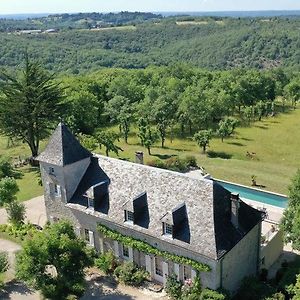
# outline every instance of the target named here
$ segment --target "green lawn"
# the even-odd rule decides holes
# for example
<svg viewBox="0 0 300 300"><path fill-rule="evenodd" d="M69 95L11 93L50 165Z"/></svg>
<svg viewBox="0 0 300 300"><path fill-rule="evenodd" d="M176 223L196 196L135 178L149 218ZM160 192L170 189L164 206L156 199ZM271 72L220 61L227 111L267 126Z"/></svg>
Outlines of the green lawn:
<svg viewBox="0 0 300 300"><path fill-rule="evenodd" d="M241 128L237 129L234 136L221 142L217 137L213 139L208 150L208 155L202 154L200 149L191 138L182 139L176 138L172 144L168 138L166 142L166 146L163 150L158 143L153 147L151 156L148 155L146 149L139 145L139 141L133 131L129 139L129 143L127 146L122 139L119 144L125 152L120 152L120 157L134 161L135 151L144 150L145 162L158 158L163 160L176 155L183 157L189 155L193 155L197 158L198 164L205 168L213 177L247 185L251 185L251 175L257 175L257 184L264 185L266 190L286 194L288 186L292 177L300 166L300 122L300 109L276 116L273 118L267 118L260 122L254 123L251 127ZM20 202L41 195L43 192L42 187L38 185L37 176L37 170L28 166L26 166L20 169L24 176L18 180L20 191L17 196ZM23 158L30 155L30 151L26 145L21 143L12 147L7 148L7 138L0 137L0 155L10 156L12 159L17 160L19 155ZM255 153L252 159L246 156L247 151ZM104 154L104 149L98 149L94 152ZM46 145L43 142L41 149Z"/></svg>
<svg viewBox="0 0 300 300"><path fill-rule="evenodd" d="M43 189L38 183L38 177L37 168L33 168L28 165L17 169L22 172L22 177L17 180L19 187L20 191L16 194L19 201L24 201L43 194ZM8 139L5 137L0 137L0 155L3 155L12 159L12 162L16 162L20 159L22 160L30 156L30 151L26 144L20 143L15 144L17 145L8 145ZM43 143L42 148L44 147L45 143Z"/></svg>
<svg viewBox="0 0 300 300"><path fill-rule="evenodd" d="M199 165L203 166L213 177L251 186L251 175L257 175L257 184L264 185L266 190L286 194L288 186L292 177L300 166L300 122L300 109L276 116L272 118L267 118L259 122L254 123L251 127L241 128L237 129L234 136L225 140L223 144L220 139L214 138L211 142L208 151L209 155L202 154L199 148L192 139L175 139L172 144L168 138L165 149L160 148L159 143L152 150L152 156L148 155L146 150L139 145L139 141L135 135L131 135L128 146L121 141L120 145L125 151L120 153L120 157L133 160L135 151L143 149L146 162L155 158L160 158L165 159L173 155L183 156L190 155L196 156ZM255 154L252 159L246 156L247 151ZM95 151L104 154L104 149Z"/></svg>

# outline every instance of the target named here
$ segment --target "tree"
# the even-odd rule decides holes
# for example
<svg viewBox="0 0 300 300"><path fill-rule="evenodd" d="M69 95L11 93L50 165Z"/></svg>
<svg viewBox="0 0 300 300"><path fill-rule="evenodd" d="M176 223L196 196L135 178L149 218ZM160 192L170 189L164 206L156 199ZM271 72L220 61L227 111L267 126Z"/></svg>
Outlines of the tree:
<svg viewBox="0 0 300 300"><path fill-rule="evenodd" d="M25 218L26 209L24 204L16 201L17 200L15 200L6 204L5 206L8 217L9 222L13 223L11 224L17 225L22 224Z"/></svg>
<svg viewBox="0 0 300 300"><path fill-rule="evenodd" d="M32 157L36 157L38 153L41 140L48 136L49 132L48 130L59 118L64 110L62 102L63 96L62 90L59 83L54 82L54 75L48 73L36 62L31 62L26 54L24 70L21 75L15 78L5 73L1 73L1 83L0 88L3 94L0 98L0 129L2 133L12 138L18 139L27 143L31 151Z"/></svg>
<svg viewBox="0 0 300 300"><path fill-rule="evenodd" d="M283 217L281 222L281 226L283 230L284 234L285 242L291 242L294 249L300 250L300 170L298 170L292 181L291 185L289 187L289 196L288 205L286 209L283 214Z"/></svg>
<svg viewBox="0 0 300 300"><path fill-rule="evenodd" d="M151 155L151 148L154 143L158 141L159 137L158 138L158 133L156 131L152 131L150 125L147 129L145 136L144 145L147 149L148 150L148 154Z"/></svg>
<svg viewBox="0 0 300 300"><path fill-rule="evenodd" d="M128 143L128 138L130 130L130 126L133 120L134 107L133 103L130 103L129 99L126 98L122 96L115 96L114 98L109 101L106 107L108 113L113 121L115 121L119 124L120 130L123 133L124 137L125 143Z"/></svg>
<svg viewBox="0 0 300 300"><path fill-rule="evenodd" d="M204 154L206 151L206 149L209 145L209 143L212 137L212 133L211 130L202 130L198 132L194 135L194 139L200 148L201 146Z"/></svg>
<svg viewBox="0 0 300 300"><path fill-rule="evenodd" d="M87 148L90 151L94 151L97 147L97 141L93 136L84 134L80 134L79 133L78 138L83 147Z"/></svg>
<svg viewBox="0 0 300 300"><path fill-rule="evenodd" d="M46 226L44 230L35 234L30 240L26 240L21 251L18 253L16 263L16 273L18 278L32 285L41 291L44 297L51 299L65 299L69 295L82 296L85 287L84 280L84 268L90 266L92 262L91 258L87 253L86 242L76 236L72 226L69 222L63 221L50 225Z"/></svg>
<svg viewBox="0 0 300 300"><path fill-rule="evenodd" d="M148 154L151 155L151 147L158 139L158 135L156 131L152 131L151 128L150 124L147 122L145 118L140 118L138 122L138 127L139 131L138 135L141 141L142 146L145 146L148 150Z"/></svg>
<svg viewBox="0 0 300 300"><path fill-rule="evenodd" d="M109 152L113 152L118 155L119 153L119 151L123 151L123 149L115 144L115 142L118 137L118 136L116 133L108 131L104 132L105 131L98 131L96 134L96 139L101 149L102 144L105 148L106 156L109 156Z"/></svg>
<svg viewBox="0 0 300 300"><path fill-rule="evenodd" d="M224 138L228 137L233 133L236 126L238 122L236 119L230 118L226 118L225 120L221 120L219 123L218 134L221 138L221 139L223 143Z"/></svg>
<svg viewBox="0 0 300 300"><path fill-rule="evenodd" d="M19 190L16 180L13 178L6 177L0 180L0 206L5 205L3 204L9 203L15 200L16 200L16 194Z"/></svg>
<svg viewBox="0 0 300 300"><path fill-rule="evenodd" d="M148 127L148 123L146 119L146 118L141 117L140 119L139 117L137 124L139 132L138 131L138 136L140 139L142 147L143 145L144 147L144 143L146 138L147 129Z"/></svg>
<svg viewBox="0 0 300 300"><path fill-rule="evenodd" d="M175 116L176 111L174 111L174 101L172 104L172 99L171 99L165 95L160 95L156 100L153 105L153 113L154 113L153 117L157 125L157 129L159 133L161 140L161 145L163 149L164 147L166 136L167 128L169 127L172 120Z"/></svg>
<svg viewBox="0 0 300 300"><path fill-rule="evenodd" d="M20 176L20 173L15 170L14 169L8 158L4 157L0 155L0 179L7 177L11 177L16 178Z"/></svg>
<svg viewBox="0 0 300 300"><path fill-rule="evenodd" d="M284 94L285 96L286 97L292 101L292 104L295 110L297 102L300 100L300 79L296 78L289 83L289 84L285 86L284 90Z"/></svg>

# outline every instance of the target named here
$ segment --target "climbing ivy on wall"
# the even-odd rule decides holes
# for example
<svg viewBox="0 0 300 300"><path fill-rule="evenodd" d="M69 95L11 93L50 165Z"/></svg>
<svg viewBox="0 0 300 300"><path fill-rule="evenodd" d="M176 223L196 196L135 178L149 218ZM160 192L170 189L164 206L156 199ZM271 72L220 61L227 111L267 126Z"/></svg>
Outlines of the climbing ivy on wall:
<svg viewBox="0 0 300 300"><path fill-rule="evenodd" d="M129 247L134 248L142 252L152 254L156 256L160 256L166 259L174 262L180 264L189 265L195 270L203 272L207 272L211 270L209 266L205 264L199 262L186 257L180 256L164 251L158 249L143 241L135 239L131 237L122 234L116 231L110 229L102 224L98 224L97 228L99 232L103 234L104 237L110 238L117 241L122 243L124 245Z"/></svg>

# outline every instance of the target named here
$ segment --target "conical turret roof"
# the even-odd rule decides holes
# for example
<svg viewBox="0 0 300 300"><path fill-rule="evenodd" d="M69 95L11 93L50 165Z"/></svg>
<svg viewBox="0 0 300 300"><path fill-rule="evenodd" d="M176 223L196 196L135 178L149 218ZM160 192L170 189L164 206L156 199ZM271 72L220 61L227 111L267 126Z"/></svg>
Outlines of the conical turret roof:
<svg viewBox="0 0 300 300"><path fill-rule="evenodd" d="M47 163L59 166L63 166L68 165L81 160L92 156L92 153L83 147L71 132L65 124L59 123L56 129L53 133L46 148L37 158L38 161Z"/></svg>

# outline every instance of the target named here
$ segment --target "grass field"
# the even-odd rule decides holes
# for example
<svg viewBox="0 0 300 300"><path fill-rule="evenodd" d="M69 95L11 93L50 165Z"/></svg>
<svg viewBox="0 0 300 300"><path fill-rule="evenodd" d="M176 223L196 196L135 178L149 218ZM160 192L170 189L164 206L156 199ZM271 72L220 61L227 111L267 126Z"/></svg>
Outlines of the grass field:
<svg viewBox="0 0 300 300"><path fill-rule="evenodd" d="M130 136L128 145L122 142L119 145L123 148L124 152L120 152L120 157L134 161L134 151L143 150L146 162L155 158L164 159L177 155L181 157L189 155L193 155L197 158L198 164L205 168L213 177L235 182L246 185L251 185L251 175L257 176L257 184L265 186L265 190L286 194L288 186L292 177L300 166L300 121L300 108L274 117L267 118L259 122L254 123L251 127L238 128L232 138L225 139L223 144L219 138L214 138L211 142L207 154L202 154L200 149L192 139L175 139L172 144L168 138L165 149L160 148L159 143L152 149L152 156L148 155L146 150L139 145L139 141L134 134ZM246 152L254 153L251 158L247 157ZM96 152L104 154L103 150L98 149Z"/></svg>
<svg viewBox="0 0 300 300"><path fill-rule="evenodd" d="M134 161L135 151L144 150L145 162L155 159L160 159L164 160L170 157L175 156L183 157L189 155L193 155L197 158L198 164L205 168L213 177L251 186L251 175L257 176L257 184L265 186L265 189L276 192L286 194L288 186L292 177L300 166L300 108L271 118L267 118L259 122L254 123L251 127L238 128L233 137L226 139L223 144L219 138L214 138L211 142L206 155L201 150L191 138L180 139L175 137L172 144L168 138L166 142L166 146L163 150L158 143L152 149L152 154L150 157L145 148L141 147L133 129L129 139L129 144L125 144L122 140L119 144L124 151L120 153L119 157ZM20 191L17 196L20 201L28 200L43 193L42 187L38 185L37 176L37 169L26 166L20 169L24 176L18 180ZM18 160L18 156L24 158L29 156L30 152L27 146L21 143L11 147L7 147L7 138L0 137L0 155L10 156L13 160ZM104 150L96 149L95 152L104 154ZM247 151L253 154L251 159L246 155ZM45 145L45 141L40 148L43 149Z"/></svg>
<svg viewBox="0 0 300 300"><path fill-rule="evenodd" d="M20 179L16 179L20 190L17 194L17 199L20 201L24 201L43 194L43 189L38 183L38 177L37 168L33 168L28 165L18 169L22 173L22 177ZM12 163L30 156L30 151L26 144L19 143L13 146L8 146L8 139L5 137L0 137L0 155L12 158ZM45 143L41 146L44 147Z"/></svg>

